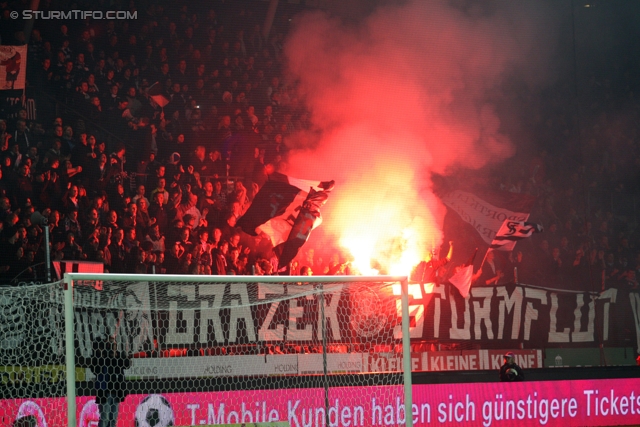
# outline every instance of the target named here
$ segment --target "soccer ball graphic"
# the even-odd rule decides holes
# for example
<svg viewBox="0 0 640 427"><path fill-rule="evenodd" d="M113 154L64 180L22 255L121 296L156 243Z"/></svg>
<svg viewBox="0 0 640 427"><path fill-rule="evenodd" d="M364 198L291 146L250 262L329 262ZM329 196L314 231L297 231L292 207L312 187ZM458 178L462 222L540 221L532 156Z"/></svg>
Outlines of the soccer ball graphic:
<svg viewBox="0 0 640 427"><path fill-rule="evenodd" d="M78 425L80 427L88 427L97 426L100 419L99 407L93 398L85 403L83 407L80 415L80 419Z"/></svg>
<svg viewBox="0 0 640 427"><path fill-rule="evenodd" d="M138 406L135 413L135 427L167 427L174 426L175 420L173 410L169 402L162 395L152 394L144 398Z"/></svg>
<svg viewBox="0 0 640 427"><path fill-rule="evenodd" d="M28 425L26 424L22 424L19 420L24 419L22 418L30 419L30 422L35 420L36 422L35 427L47 427L47 423L44 414L42 410L38 404L32 401L27 400L22 403L19 408L17 416L14 425Z"/></svg>

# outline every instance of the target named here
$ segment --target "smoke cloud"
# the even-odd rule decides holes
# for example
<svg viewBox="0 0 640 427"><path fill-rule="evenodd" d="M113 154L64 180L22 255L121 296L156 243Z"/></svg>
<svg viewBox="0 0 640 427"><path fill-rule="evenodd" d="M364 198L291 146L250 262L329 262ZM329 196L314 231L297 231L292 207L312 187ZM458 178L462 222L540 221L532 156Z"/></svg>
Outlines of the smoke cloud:
<svg viewBox="0 0 640 427"><path fill-rule="evenodd" d="M442 225L446 209L432 191L431 174L447 174L458 168L476 169L504 161L515 153L516 145L502 130L498 107L505 94L500 91L505 78L516 73L526 85L537 86L547 79L544 59L547 54L535 48L541 44L539 37L553 38L552 30L533 31L539 11L527 10L525 3L513 2L495 3L488 9L465 8L438 1L414 1L398 6L381 7L358 23L346 24L337 18L318 12L298 16L285 48L289 76L296 81L300 96L311 113L312 131L294 136L287 144L295 148L290 155L286 173L299 177L336 180L336 188L323 210L324 223L311 240L348 248L353 256L375 259L386 273L400 265L405 269L442 243Z"/></svg>

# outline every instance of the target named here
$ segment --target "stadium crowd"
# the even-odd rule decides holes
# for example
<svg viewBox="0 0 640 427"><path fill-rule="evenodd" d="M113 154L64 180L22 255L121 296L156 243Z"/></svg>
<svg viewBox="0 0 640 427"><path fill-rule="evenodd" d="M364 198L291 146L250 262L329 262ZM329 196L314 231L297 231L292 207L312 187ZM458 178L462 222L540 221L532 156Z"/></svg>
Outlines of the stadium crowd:
<svg viewBox="0 0 640 427"><path fill-rule="evenodd" d="M72 23L34 29L29 44L27 83L44 105L48 93L76 114L64 114L49 123L28 119L27 110L5 106L0 126L2 173L0 183L3 232L0 247L0 273L6 278L41 278L44 258L43 223L32 222L36 211L48 218L52 260L77 260L101 262L108 272L187 274L272 274L276 261L266 242L236 232L235 220L242 215L266 178L267 167L276 168L285 153L284 137L304 125L305 116L298 113L293 91L280 80L282 34L274 27L273 37L265 41L260 24L264 15L253 16L250 9L224 7L199 10L174 2L168 7L154 4L139 12L137 21L110 21L105 25L87 21L70 28ZM11 26L3 26L2 44L21 44L23 32L11 33Z"/></svg>
<svg viewBox="0 0 640 427"><path fill-rule="evenodd" d="M179 0L136 8L136 21L37 21L28 43L28 90L42 107L54 98L56 108L30 119L28 111L5 102L0 111L0 274L4 280L28 281L44 277L44 227L35 211L48 219L52 259L103 262L105 271L117 273L214 274L273 274L277 262L268 240L243 234L234 227L271 171L286 158L288 136L308 126L309 114L282 72L282 51L288 17L279 17L266 40L261 27L264 15L241 3L214 2L202 7ZM640 239L633 215L615 214L604 200L589 198L594 190L637 195L637 171L640 160L637 139L638 112L621 119L607 116L619 94L615 85L595 79L590 97L597 101L586 114L597 119L587 133L576 136L566 87L545 95L552 108L531 119L530 126L541 139L574 139L560 151L540 150L536 156L520 155L485 183L493 190L536 195L538 201L530 220L544 223L545 231L506 256L487 257L479 284L503 283L514 280L513 267L518 267L518 281L597 291L619 285L636 288L640 264ZM292 265L292 274L341 273L347 260L339 254L314 254L313 249L304 251ZM2 45L23 45L26 34L7 15L23 6L23 2L5 4L0 26Z"/></svg>

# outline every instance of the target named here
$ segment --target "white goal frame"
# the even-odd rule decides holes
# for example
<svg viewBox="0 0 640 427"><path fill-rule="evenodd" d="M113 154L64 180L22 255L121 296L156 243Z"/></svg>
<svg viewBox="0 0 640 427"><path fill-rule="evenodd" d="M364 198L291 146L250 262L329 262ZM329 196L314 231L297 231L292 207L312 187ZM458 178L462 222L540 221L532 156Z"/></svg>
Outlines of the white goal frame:
<svg viewBox="0 0 640 427"><path fill-rule="evenodd" d="M180 275L122 274L69 273L64 274L64 294L65 354L67 389L67 407L68 427L77 427L76 411L75 342L73 297L74 283L78 281L133 281L131 280L162 282L209 283L215 282L228 283L270 283L293 282L317 283L334 282L352 283L363 282L396 282L401 284L401 322L403 359L403 378L405 417L406 427L413 427L412 408L411 352L409 327L410 323L408 293L408 276L276 276Z"/></svg>

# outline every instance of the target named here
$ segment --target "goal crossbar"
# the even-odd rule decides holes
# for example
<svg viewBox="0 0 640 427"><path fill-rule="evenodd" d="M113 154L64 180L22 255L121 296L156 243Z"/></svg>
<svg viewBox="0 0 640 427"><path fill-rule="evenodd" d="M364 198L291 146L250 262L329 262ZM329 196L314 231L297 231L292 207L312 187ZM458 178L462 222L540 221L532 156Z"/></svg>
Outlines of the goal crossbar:
<svg viewBox="0 0 640 427"><path fill-rule="evenodd" d="M234 283L246 283L250 282L273 283L279 283L285 281L296 281L310 283L333 283L337 282L346 283L367 282L365 281L378 282L396 282L401 283L407 280L407 276L318 276L248 276L226 275L167 275L139 274L89 273L65 273L65 281L69 282L82 280L129 281L135 280L142 281L171 282L209 283L213 282Z"/></svg>

